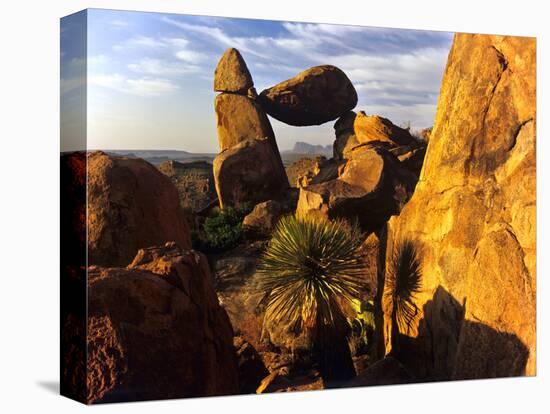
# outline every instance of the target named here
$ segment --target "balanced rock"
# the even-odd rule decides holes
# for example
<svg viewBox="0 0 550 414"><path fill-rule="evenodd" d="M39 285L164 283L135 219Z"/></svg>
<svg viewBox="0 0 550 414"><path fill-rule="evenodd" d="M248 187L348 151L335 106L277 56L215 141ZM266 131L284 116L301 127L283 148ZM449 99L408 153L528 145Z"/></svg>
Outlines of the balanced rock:
<svg viewBox="0 0 550 414"><path fill-rule="evenodd" d="M174 241L184 249L191 248L190 237L187 224L179 204L178 192L172 182L152 165L141 159L110 156L102 152L93 152L88 157L88 254L89 264L113 266L126 265L131 261L137 251L144 246L162 244L168 241Z"/></svg>
<svg viewBox="0 0 550 414"><path fill-rule="evenodd" d="M355 118L354 123L354 132L359 143L375 143L389 148L404 145L411 145L415 143L415 139L408 130L395 125L388 119L375 115L366 115L364 111L360 111Z"/></svg>
<svg viewBox="0 0 550 414"><path fill-rule="evenodd" d="M386 252L392 251L405 242L414 245L418 253L417 261L421 269L421 290L412 298L417 315L407 324L395 323L392 313L392 291L390 285L384 298L386 346L415 377L435 380L484 378L536 374L536 43L535 38L456 34L443 77L435 121L419 183L412 198L397 217L390 219ZM386 255L386 268L392 265L391 255Z"/></svg>
<svg viewBox="0 0 550 414"><path fill-rule="evenodd" d="M337 178L300 188L300 193L296 213L300 216L313 216L320 219L341 217L348 218L357 218L365 231L373 231L385 223L391 215L398 214L401 209L411 196L416 184L417 178L414 174L403 168L395 157L384 149L367 145L363 145L353 149L351 158L344 164L340 166Z"/></svg>
<svg viewBox="0 0 550 414"><path fill-rule="evenodd" d="M354 111L349 111L343 115L335 122L334 127L336 138L333 147L333 156L337 159L346 159L349 157L349 153L352 149L360 144L355 134L354 127L354 122L357 115Z"/></svg>
<svg viewBox="0 0 550 414"><path fill-rule="evenodd" d="M267 113L277 119L288 124L298 126L319 125L337 118L355 107L357 103L357 94L355 88L344 72L335 66L323 65L310 68L293 77L261 92L258 99Z"/></svg>
<svg viewBox="0 0 550 414"><path fill-rule="evenodd" d="M181 250L172 242L163 246L144 249L140 251L131 265L126 268L112 268L90 267L88 279L88 332L87 403L192 397L233 394L238 392L238 374L236 357L233 345L233 331L226 313L220 305L213 287L206 257L192 250Z"/></svg>
<svg viewBox="0 0 550 414"><path fill-rule="evenodd" d="M242 224L244 229L247 234L258 237L266 237L270 236L283 212L283 208L279 202L273 200L270 200L257 204L251 212L244 219Z"/></svg>
<svg viewBox="0 0 550 414"><path fill-rule="evenodd" d="M246 64L239 51L234 48L229 48L224 53L219 61L215 70L214 81L214 90L220 92L224 92L239 93L245 95L249 92L247 91L254 86L252 78Z"/></svg>
<svg viewBox="0 0 550 414"><path fill-rule="evenodd" d="M279 152L275 140L274 133L268 118L262 108L255 102L248 97L235 94L222 93L216 96L214 105L216 116L217 135L221 152L234 146L248 139L258 139L267 138L275 151Z"/></svg>
<svg viewBox="0 0 550 414"><path fill-rule="evenodd" d="M228 206L237 206L247 202L256 204L276 197L288 188L288 181L279 153L274 151L271 141L267 137L260 139L248 139L220 153L214 160L213 166L216 188L221 208Z"/></svg>

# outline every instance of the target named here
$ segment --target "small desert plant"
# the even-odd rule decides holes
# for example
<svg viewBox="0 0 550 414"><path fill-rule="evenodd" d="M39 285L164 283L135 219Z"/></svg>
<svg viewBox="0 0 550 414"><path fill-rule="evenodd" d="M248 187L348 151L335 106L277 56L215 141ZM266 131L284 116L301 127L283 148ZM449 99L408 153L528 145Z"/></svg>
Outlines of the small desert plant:
<svg viewBox="0 0 550 414"><path fill-rule="evenodd" d="M360 250L363 239L357 225L340 220L332 221L317 221L313 219L288 216L279 221L260 264L259 287L266 297L265 322L285 324L297 332L305 330L310 334L314 349L319 353L322 374L325 379L342 379L355 375L347 343L350 327L346 316L352 308L353 301L359 298L364 267L361 257Z"/></svg>
<svg viewBox="0 0 550 414"><path fill-rule="evenodd" d="M420 285L422 274L418 251L412 241L405 240L397 244L392 255L387 278L387 283L393 298L393 308L392 317L394 326L402 330L409 329L415 318L418 312L417 307L414 302L414 297L420 290Z"/></svg>
<svg viewBox="0 0 550 414"><path fill-rule="evenodd" d="M238 207L228 207L215 213L211 216L205 219L201 229L193 235L195 247L206 252L218 252L226 250L236 246L242 239L243 235L242 222L244 218L251 210L250 204L244 204Z"/></svg>
<svg viewBox="0 0 550 414"><path fill-rule="evenodd" d="M369 348L372 344L372 338L375 328L374 304L372 300L363 302L358 300L354 301L353 308L356 313L354 317L350 319L350 322L352 329L349 342L353 354L356 355L367 353Z"/></svg>

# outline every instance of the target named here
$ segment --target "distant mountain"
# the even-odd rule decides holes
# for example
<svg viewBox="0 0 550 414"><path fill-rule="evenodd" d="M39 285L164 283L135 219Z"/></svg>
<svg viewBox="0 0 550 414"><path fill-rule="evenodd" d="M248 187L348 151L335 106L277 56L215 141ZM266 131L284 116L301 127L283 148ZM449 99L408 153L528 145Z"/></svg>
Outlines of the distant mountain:
<svg viewBox="0 0 550 414"><path fill-rule="evenodd" d="M319 155L332 156L333 150L333 146L329 144L325 146L321 145L315 145L304 142L296 142L293 149L284 151L282 152L287 153L302 154L315 155Z"/></svg>
<svg viewBox="0 0 550 414"><path fill-rule="evenodd" d="M211 162L217 154L203 153L192 153L180 150L105 150L106 153L113 155L122 156L130 158L141 158L155 165L158 165L164 161L173 160L183 162L204 161Z"/></svg>

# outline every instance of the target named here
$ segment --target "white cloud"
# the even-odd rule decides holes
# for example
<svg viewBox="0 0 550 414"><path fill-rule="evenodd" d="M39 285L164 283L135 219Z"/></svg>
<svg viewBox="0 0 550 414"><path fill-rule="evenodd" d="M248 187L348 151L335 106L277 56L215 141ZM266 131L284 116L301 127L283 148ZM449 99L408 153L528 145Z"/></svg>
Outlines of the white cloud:
<svg viewBox="0 0 550 414"><path fill-rule="evenodd" d="M156 76L178 76L201 72L201 67L196 65L178 62L172 62L159 59L145 58L139 61L128 65L129 69L137 73Z"/></svg>
<svg viewBox="0 0 550 414"><path fill-rule="evenodd" d="M95 86L106 88L122 93L125 93L139 96L148 97L165 95L173 92L177 90L178 86L169 80L157 78L145 78L131 79L119 74L113 74L111 75L96 75L89 77L89 84Z"/></svg>
<svg viewBox="0 0 550 414"><path fill-rule="evenodd" d="M203 54L204 53L197 52L190 50L181 50L177 52L176 51L175 55L177 58L183 61L190 63L195 64L203 62L207 59L207 55Z"/></svg>

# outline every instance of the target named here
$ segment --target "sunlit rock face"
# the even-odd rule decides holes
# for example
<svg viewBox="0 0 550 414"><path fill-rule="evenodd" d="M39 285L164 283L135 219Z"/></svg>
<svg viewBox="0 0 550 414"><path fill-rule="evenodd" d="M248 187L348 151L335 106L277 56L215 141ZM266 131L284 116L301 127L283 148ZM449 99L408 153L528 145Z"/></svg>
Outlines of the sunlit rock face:
<svg viewBox="0 0 550 414"><path fill-rule="evenodd" d="M394 299L390 288L384 296L386 348L419 377L439 379L461 379L535 374L536 349L535 312L536 286L536 169L535 147L536 115L536 39L529 38L457 34L454 40L443 79L434 128L430 136L426 157L415 193L399 216L391 218L388 228L387 252L392 252L401 242L410 241L416 248L421 271L421 290L415 297L416 315L410 324L397 324L392 316ZM391 267L392 254L387 254L386 271Z"/></svg>

